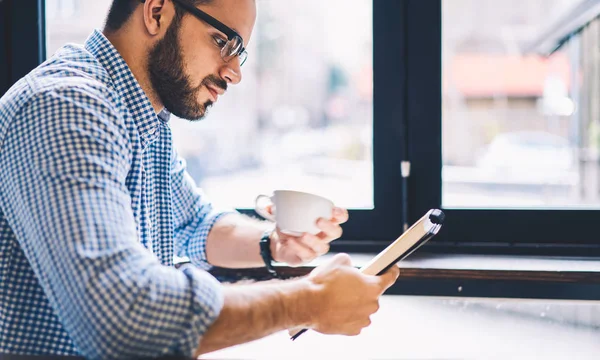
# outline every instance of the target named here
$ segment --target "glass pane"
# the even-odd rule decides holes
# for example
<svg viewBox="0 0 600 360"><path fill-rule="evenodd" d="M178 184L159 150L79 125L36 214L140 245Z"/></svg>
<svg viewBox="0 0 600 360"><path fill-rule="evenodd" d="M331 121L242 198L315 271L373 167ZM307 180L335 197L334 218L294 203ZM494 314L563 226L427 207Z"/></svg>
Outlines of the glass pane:
<svg viewBox="0 0 600 360"><path fill-rule="evenodd" d="M243 69L244 79L240 85L231 87L202 123L190 123L174 117L171 122L176 148L187 161L190 174L215 203L223 206L251 208L256 195L280 188L303 190L327 196L340 206L369 209L373 207L372 114L373 100L372 61L372 0L353 0L350 5L344 0L259 0L257 24L248 51L250 56ZM47 51L50 55L67 42L83 43L93 28L101 28L111 0L47 0ZM344 15L340 17L339 8L344 8Z"/></svg>
<svg viewBox="0 0 600 360"><path fill-rule="evenodd" d="M112 0L96 0L92 1L80 0L46 0L45 4L46 18L46 38L47 56L51 56L59 48L67 43L83 44L94 28L102 28Z"/></svg>
<svg viewBox="0 0 600 360"><path fill-rule="evenodd" d="M591 76L589 67L584 66L582 60L594 45L579 36L551 56L545 57L523 52L526 46L538 38L554 23L580 2L571 0L443 0L443 205L447 208L587 208L600 206L599 195L598 126L599 116L584 109L588 107L590 88L598 86L598 76Z"/></svg>
<svg viewBox="0 0 600 360"><path fill-rule="evenodd" d="M232 87L200 124L173 118L172 127L179 153L187 159L189 172L215 203L251 209L256 195L283 188L313 192L331 198L336 204L349 208L373 208L372 126L373 122L372 37L372 0L353 0L350 4L345 0L259 0L257 23L248 49L249 57L243 68L243 82ZM338 11L344 7L343 17Z"/></svg>

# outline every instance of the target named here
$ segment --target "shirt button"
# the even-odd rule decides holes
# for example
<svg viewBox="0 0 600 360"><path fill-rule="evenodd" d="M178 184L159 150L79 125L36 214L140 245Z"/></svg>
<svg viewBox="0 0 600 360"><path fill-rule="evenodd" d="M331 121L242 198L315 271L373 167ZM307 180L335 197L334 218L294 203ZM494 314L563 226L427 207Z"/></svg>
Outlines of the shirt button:
<svg viewBox="0 0 600 360"><path fill-rule="evenodd" d="M156 129L154 128L150 128L152 129L149 129L148 133L151 135L154 135L156 131Z"/></svg>

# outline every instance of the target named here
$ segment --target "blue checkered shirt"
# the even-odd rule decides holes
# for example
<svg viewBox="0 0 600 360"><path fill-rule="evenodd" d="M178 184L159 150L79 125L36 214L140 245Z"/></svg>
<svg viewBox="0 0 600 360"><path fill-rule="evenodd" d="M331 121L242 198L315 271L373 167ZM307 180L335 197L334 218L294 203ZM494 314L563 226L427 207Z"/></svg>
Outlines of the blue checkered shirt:
<svg viewBox="0 0 600 360"><path fill-rule="evenodd" d="M207 268L205 245L210 228L225 212L217 211L195 185L174 150L166 111L157 114L124 60L103 34L96 30L82 46L68 45L13 86L0 100L0 353L82 355L89 358L108 359L154 357L166 355L192 355L206 330L214 321L222 308L223 298L220 282L199 267ZM174 255L189 258L194 265L177 269L173 267Z"/></svg>

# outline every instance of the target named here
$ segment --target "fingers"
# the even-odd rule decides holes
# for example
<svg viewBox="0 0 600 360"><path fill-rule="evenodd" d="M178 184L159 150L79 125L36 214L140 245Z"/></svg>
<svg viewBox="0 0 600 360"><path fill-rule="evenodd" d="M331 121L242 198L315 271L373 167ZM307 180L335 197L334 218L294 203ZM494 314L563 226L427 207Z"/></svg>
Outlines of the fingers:
<svg viewBox="0 0 600 360"><path fill-rule="evenodd" d="M331 261L333 264L347 266L352 266L352 262L350 257L348 254L344 253L338 253L333 257Z"/></svg>
<svg viewBox="0 0 600 360"><path fill-rule="evenodd" d="M312 249L318 256L326 254L329 251L330 247L328 242L321 239L320 236L316 236L311 234L306 233L299 238L294 238L295 240Z"/></svg>
<svg viewBox="0 0 600 360"><path fill-rule="evenodd" d="M288 333L290 337L295 335L296 334L303 329L300 327L299 327L297 328L288 329Z"/></svg>
<svg viewBox="0 0 600 360"><path fill-rule="evenodd" d="M321 240L328 243L332 241L341 237L343 233L343 231L340 225L346 222L349 218L348 211L345 209L334 207L332 215L332 219L324 219L322 218L317 221L317 226L322 232L317 235Z"/></svg>
<svg viewBox="0 0 600 360"><path fill-rule="evenodd" d="M290 253L294 254L304 263L309 262L318 257L318 254L310 247L302 243L301 239L295 238L288 238L286 245L287 249Z"/></svg>
<svg viewBox="0 0 600 360"><path fill-rule="evenodd" d="M329 221L324 219L318 219L317 225L322 232L318 235L319 239L328 243L332 241L341 237L343 232L341 226L333 221Z"/></svg>
<svg viewBox="0 0 600 360"><path fill-rule="evenodd" d="M371 319L368 316L367 318L356 321L350 324L349 323L348 329L345 333L345 335L349 336L353 336L360 335L363 330L371 325L372 323Z"/></svg>
<svg viewBox="0 0 600 360"><path fill-rule="evenodd" d="M337 207L334 207L333 211L332 222L339 224L342 224L348 221L349 217L348 211L345 209Z"/></svg>
<svg viewBox="0 0 600 360"><path fill-rule="evenodd" d="M395 283L397 279L399 276L400 270L398 266L397 265L393 265L392 267L383 274L377 277L379 281L379 283L382 289L382 292L386 290Z"/></svg>

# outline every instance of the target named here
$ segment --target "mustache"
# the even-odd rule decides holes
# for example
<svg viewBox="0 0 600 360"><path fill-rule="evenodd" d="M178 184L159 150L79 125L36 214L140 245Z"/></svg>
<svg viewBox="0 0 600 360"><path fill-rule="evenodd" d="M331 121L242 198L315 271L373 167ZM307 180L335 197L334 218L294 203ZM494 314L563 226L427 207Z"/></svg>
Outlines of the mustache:
<svg viewBox="0 0 600 360"><path fill-rule="evenodd" d="M206 77L205 77L200 84L196 90L200 90L200 88L205 87L209 87L207 86L212 85L213 87L217 87L223 90L223 91L227 91L228 85L226 81L221 78L214 75L210 75Z"/></svg>

